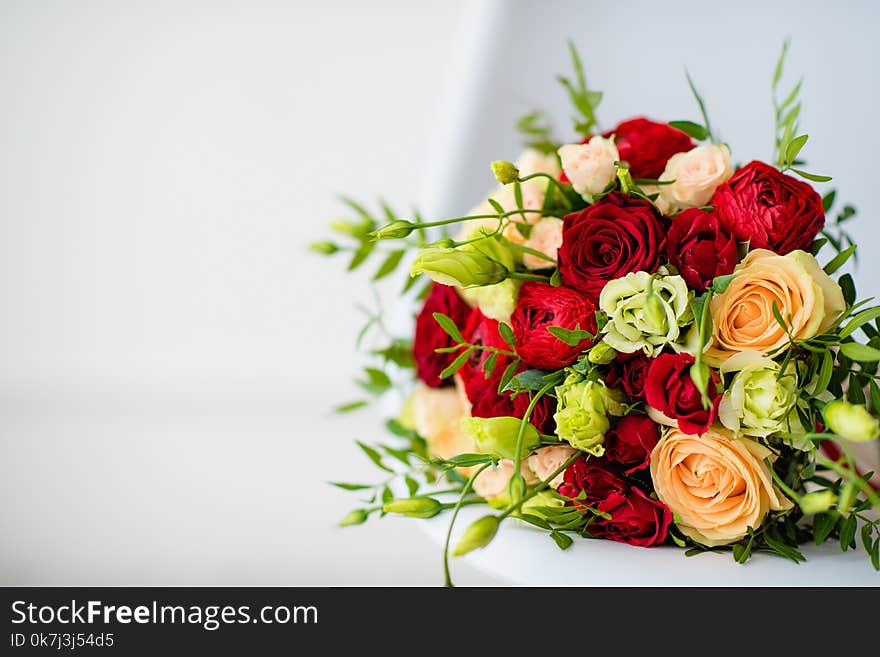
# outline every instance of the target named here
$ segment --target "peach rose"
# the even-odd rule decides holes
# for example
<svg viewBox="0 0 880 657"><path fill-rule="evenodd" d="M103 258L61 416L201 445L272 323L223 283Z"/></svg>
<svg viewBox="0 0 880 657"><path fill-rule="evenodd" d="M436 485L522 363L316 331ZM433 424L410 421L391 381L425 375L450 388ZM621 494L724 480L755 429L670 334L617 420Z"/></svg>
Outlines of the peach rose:
<svg viewBox="0 0 880 657"><path fill-rule="evenodd" d="M420 382L416 387L411 398L412 424L416 432L426 440L430 454L446 459L458 454L475 452L476 448L471 437L460 429L461 419L470 415L470 405L465 395L455 387L432 388Z"/></svg>
<svg viewBox="0 0 880 657"><path fill-rule="evenodd" d="M773 456L773 452L757 442L747 438L736 438L726 429L715 426L702 436L690 435L671 428L652 451L650 463L651 476L659 499L668 506L679 519L676 523L682 532L700 544L710 547L732 543L747 535L749 527L758 528L769 510L779 511L791 508L792 504L774 484L769 468L764 459Z"/></svg>
<svg viewBox="0 0 880 657"><path fill-rule="evenodd" d="M523 253L523 264L529 269L533 270L551 268L557 261L557 252L562 243L563 220L555 217L542 217L533 227L525 246L542 253L551 258L552 262L528 253Z"/></svg>
<svg viewBox="0 0 880 657"><path fill-rule="evenodd" d="M782 256L764 249L755 249L734 270L735 275L725 292L712 298L709 307L713 325L711 339L705 358L709 364L717 366L734 354L747 350L756 350L764 354L788 344L789 338L775 318L772 310L775 303L781 315L789 325L794 338L805 339L815 336L831 325L846 307L840 287L821 268L813 256L798 249Z"/></svg>
<svg viewBox="0 0 880 657"><path fill-rule="evenodd" d="M613 139L607 139L598 135L592 137L586 144L566 144L558 149L563 168L574 190L583 196L587 197L602 192L616 176L616 170L614 162L619 160L619 155Z"/></svg>
<svg viewBox="0 0 880 657"><path fill-rule="evenodd" d="M570 458L578 451L566 445L557 446L553 445L540 448L530 455L526 460L531 470L540 481L545 481L565 463ZM548 485L555 490L563 481L563 473L559 473Z"/></svg>
<svg viewBox="0 0 880 657"><path fill-rule="evenodd" d="M703 206L709 202L717 187L728 180L734 174L730 161L730 152L727 146L716 144L705 144L688 151L674 154L667 162L666 167L658 180L675 182L658 187L664 215L670 211Z"/></svg>
<svg viewBox="0 0 880 657"><path fill-rule="evenodd" d="M509 483L514 473L514 461L507 459L503 459L494 468L490 466L482 471L474 480L473 489L479 496L487 500L491 500L506 495ZM524 459L521 463L521 473L525 480L527 485L532 485L538 482L535 476Z"/></svg>

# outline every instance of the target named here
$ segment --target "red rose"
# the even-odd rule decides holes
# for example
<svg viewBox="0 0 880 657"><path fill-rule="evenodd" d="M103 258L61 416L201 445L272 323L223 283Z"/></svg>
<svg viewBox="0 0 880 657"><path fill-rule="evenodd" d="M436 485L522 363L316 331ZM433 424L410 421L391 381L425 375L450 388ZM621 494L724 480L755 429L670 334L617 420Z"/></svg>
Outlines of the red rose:
<svg viewBox="0 0 880 657"><path fill-rule="evenodd" d="M611 520L597 517L589 524L587 530L591 536L644 547L662 544L666 539L669 526L672 521L672 514L668 507L660 501L652 499L636 487L632 486L624 493L615 493L597 505L598 510L611 514Z"/></svg>
<svg viewBox="0 0 880 657"><path fill-rule="evenodd" d="M629 398L634 401L644 400L644 387L648 368L652 360L639 351L632 354L619 354L610 364L605 380L610 387L622 387Z"/></svg>
<svg viewBox="0 0 880 657"><path fill-rule="evenodd" d="M450 317L459 328L463 327L472 311L459 296L453 287L433 283L429 294L416 320L413 350L418 378L431 387L438 387L445 382L438 376L456 357L458 353L436 353L434 349L454 346L454 342L437 323L433 316L434 312L440 312Z"/></svg>
<svg viewBox="0 0 880 657"><path fill-rule="evenodd" d="M614 135L620 159L628 163L631 174L634 178L656 179L661 175L669 158L677 153L691 150L695 145L687 134L665 123L658 123L642 117L638 117L620 123L617 127L604 134L605 138Z"/></svg>
<svg viewBox="0 0 880 657"><path fill-rule="evenodd" d="M711 201L721 226L733 233L738 241L750 241L750 248L766 248L783 255L797 249L808 250L814 239L824 225L825 216L820 195L809 185L760 161L752 161L737 171L727 182L718 187Z"/></svg>
<svg viewBox="0 0 880 657"><path fill-rule="evenodd" d="M498 354L492 373L487 377L484 367L492 352L485 350L474 350L469 359L459 371L466 395L472 406L471 413L474 417L493 417L506 416L523 417L530 402L530 396L525 393L520 393L513 397L510 392L498 393L498 387L504 372L513 360L510 356ZM508 351L512 348L503 340L498 329L498 322L483 315L478 309L473 309L462 333L466 341L472 344L488 346L500 350ZM544 433L552 433L554 427L555 399L544 394L537 402L530 417L531 423ZM516 373L529 368L521 364Z"/></svg>
<svg viewBox="0 0 880 657"><path fill-rule="evenodd" d="M649 465L651 452L659 440L659 432L656 424L648 417L644 415L633 413L618 420L615 424L605 435L606 456L609 460L617 463L626 468L625 473L630 474L638 470L646 469Z"/></svg>
<svg viewBox="0 0 880 657"><path fill-rule="evenodd" d="M597 330L595 315L596 305L582 294L570 288L553 286L539 282L527 282L522 286L515 311L511 316L511 323L516 341L518 354L526 364L538 369L557 370L573 363L583 351L592 346L592 340L586 339L574 346L569 346L551 333L547 327L558 326L571 330L577 327L595 334Z"/></svg>
<svg viewBox="0 0 880 657"><path fill-rule="evenodd" d="M564 219L562 244L558 252L559 267L563 283L579 290L596 301L606 282L636 271L654 272L659 265L665 238L665 231L650 202L613 192L580 212L567 215Z"/></svg>
<svg viewBox="0 0 880 657"><path fill-rule="evenodd" d="M716 417L721 395L717 392L718 375L712 370L708 386L708 394L712 402L708 410L703 407L701 395L690 375L690 369L695 360L689 353L662 354L654 359L649 369L645 387L646 400L648 404L672 419L676 419L680 430L688 434L703 435Z"/></svg>
<svg viewBox="0 0 880 657"><path fill-rule="evenodd" d="M614 466L605 460L594 458L579 458L564 471L563 482L558 489L559 493L570 498L577 498L582 491L585 495L584 503L592 505L604 500L614 494L622 494L628 486L627 482Z"/></svg>
<svg viewBox="0 0 880 657"><path fill-rule="evenodd" d="M669 261L675 266L688 285L702 294L716 276L732 273L739 259L736 240L730 232L720 226L716 215L695 208L685 210L673 217L667 239L666 250Z"/></svg>

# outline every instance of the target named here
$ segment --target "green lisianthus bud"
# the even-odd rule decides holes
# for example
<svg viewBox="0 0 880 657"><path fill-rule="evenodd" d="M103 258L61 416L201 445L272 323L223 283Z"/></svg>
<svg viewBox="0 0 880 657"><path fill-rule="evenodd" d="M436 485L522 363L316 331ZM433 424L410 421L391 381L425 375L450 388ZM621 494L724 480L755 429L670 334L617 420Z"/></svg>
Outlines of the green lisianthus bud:
<svg viewBox="0 0 880 657"><path fill-rule="evenodd" d="M491 418L467 417L462 419L461 424L463 431L472 437L479 452L500 458L514 460L517 438L522 422L520 418L505 416ZM533 449L540 445L540 433L532 424L527 422L523 431L522 447L519 459L527 457Z"/></svg>
<svg viewBox="0 0 880 657"><path fill-rule="evenodd" d="M594 364L601 365L608 364L614 360L618 353L615 349L603 341L601 341L594 345L590 350L588 354L588 361Z"/></svg>
<svg viewBox="0 0 880 657"><path fill-rule="evenodd" d="M411 277L423 273L436 282L447 285L466 287L489 285L501 282L508 277L510 269L500 262L490 257L480 250L465 247L455 248L431 247L419 251L411 266Z"/></svg>
<svg viewBox="0 0 880 657"><path fill-rule="evenodd" d="M355 509L345 516L339 523L340 527L352 526L362 524L367 521L368 515L364 509Z"/></svg>
<svg viewBox="0 0 880 657"><path fill-rule="evenodd" d="M519 170L514 164L508 161L499 160L491 162L491 168L494 175L498 182L505 185L516 182L519 177Z"/></svg>
<svg viewBox="0 0 880 657"><path fill-rule="evenodd" d="M846 513L852 506L856 499L858 491L854 482L849 480L840 493L838 499L838 509L840 513Z"/></svg>
<svg viewBox="0 0 880 657"><path fill-rule="evenodd" d="M490 543L497 533L500 522L499 517L492 515L487 515L473 522L465 531L462 537L452 552L452 556L460 556L468 553L476 549L484 547Z"/></svg>
<svg viewBox="0 0 880 657"><path fill-rule="evenodd" d="M826 489L825 490L815 491L804 495L800 498L799 505L803 514L815 514L827 511L836 502L836 497L833 491Z"/></svg>
<svg viewBox="0 0 880 657"><path fill-rule="evenodd" d="M325 255L331 255L337 252L340 248L335 244L328 241L320 241L310 244L309 249L314 252Z"/></svg>
<svg viewBox="0 0 880 657"><path fill-rule="evenodd" d="M868 412L865 406L853 404L843 400L835 400L826 404L824 411L825 424L835 433L844 439L856 442L865 442L873 440L880 436L880 424L877 419Z"/></svg>
<svg viewBox="0 0 880 657"><path fill-rule="evenodd" d="M438 500L427 497L417 497L414 498L395 500L383 505L382 510L386 513L394 513L419 518L428 518L437 515L442 509L442 505Z"/></svg>
<svg viewBox="0 0 880 657"><path fill-rule="evenodd" d="M416 225L406 220L396 220L384 226L373 232L373 235L376 240L391 239L401 239L409 236L416 227Z"/></svg>

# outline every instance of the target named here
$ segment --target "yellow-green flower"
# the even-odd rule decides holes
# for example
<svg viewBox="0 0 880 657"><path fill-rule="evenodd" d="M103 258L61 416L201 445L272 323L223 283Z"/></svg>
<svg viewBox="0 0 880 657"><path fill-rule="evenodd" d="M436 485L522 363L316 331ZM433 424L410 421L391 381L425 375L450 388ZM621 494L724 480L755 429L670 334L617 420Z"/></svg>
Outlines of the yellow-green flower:
<svg viewBox="0 0 880 657"><path fill-rule="evenodd" d="M796 375L790 366L785 373L780 374L780 364L757 351L743 351L732 356L720 366L721 373L736 372L730 386L725 392L719 407L719 418L723 425L738 435L767 436L776 432L790 430L789 417L798 399L798 388Z"/></svg>
<svg viewBox="0 0 880 657"><path fill-rule="evenodd" d="M492 285L505 280L514 268L514 258L512 252L494 237L488 237L456 247L429 247L420 251L411 265L411 277L423 273L436 282L443 284L463 287Z"/></svg>
<svg viewBox="0 0 880 657"><path fill-rule="evenodd" d="M608 322L603 330L606 334L604 341L619 352L631 353L641 350L647 355L652 356L660 352L665 345L678 342L683 335L682 328L694 321L688 305L692 295L681 276L653 275L640 271L609 282L605 285L600 295L599 304L601 309L608 317Z"/></svg>
<svg viewBox="0 0 880 657"><path fill-rule="evenodd" d="M844 439L856 442L865 442L876 439L880 434L880 425L877 418L871 415L863 405L853 404L843 400L834 400L825 405L824 414L825 422L829 429Z"/></svg>
<svg viewBox="0 0 880 657"><path fill-rule="evenodd" d="M558 404L554 417L557 427L556 434L577 449L599 456L604 455L604 434L610 427L609 415L620 415L624 410L614 391L609 389L600 381L584 380L577 374L570 374L564 383L556 388Z"/></svg>
<svg viewBox="0 0 880 657"><path fill-rule="evenodd" d="M505 416L491 418L469 417L463 418L461 422L462 429L474 439L477 448L480 453L492 455L504 459L515 459L516 443L523 422L520 418ZM523 431L522 444L519 459L527 457L533 449L540 445L540 433L531 423L526 422Z"/></svg>

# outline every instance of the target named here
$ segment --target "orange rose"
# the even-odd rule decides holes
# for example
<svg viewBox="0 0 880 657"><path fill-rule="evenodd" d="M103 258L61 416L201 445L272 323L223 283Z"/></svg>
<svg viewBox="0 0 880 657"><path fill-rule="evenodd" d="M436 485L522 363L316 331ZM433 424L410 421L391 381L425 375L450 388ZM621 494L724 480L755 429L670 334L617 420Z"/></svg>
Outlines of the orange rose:
<svg viewBox="0 0 880 657"><path fill-rule="evenodd" d="M711 427L708 432L700 436L686 434L677 429L670 429L651 453L650 471L657 495L676 515L678 529L698 543L709 547L728 544L743 538L748 532L748 527L758 528L769 511L791 509L792 503L774 486L769 467L764 460L774 453L754 440L734 437L729 431L720 427Z"/></svg>
<svg viewBox="0 0 880 657"><path fill-rule="evenodd" d="M815 336L833 323L845 307L841 288L821 268L813 256L797 249L782 257L766 249L755 249L734 270L735 276L725 292L712 298L709 307L713 325L711 340L706 353L706 362L717 367L732 355L747 350L756 350L765 354L789 343L789 337L774 317L773 310L774 303L790 328L793 338L805 339Z"/></svg>

